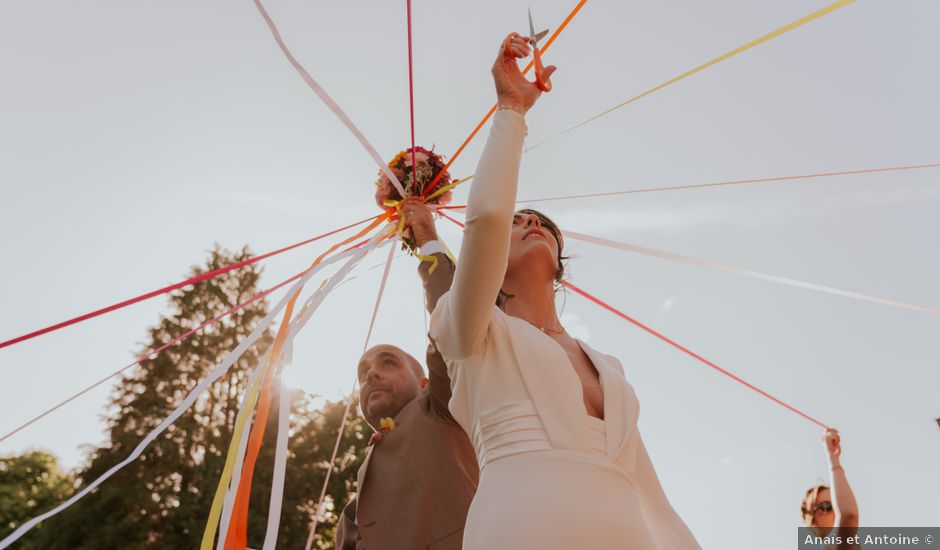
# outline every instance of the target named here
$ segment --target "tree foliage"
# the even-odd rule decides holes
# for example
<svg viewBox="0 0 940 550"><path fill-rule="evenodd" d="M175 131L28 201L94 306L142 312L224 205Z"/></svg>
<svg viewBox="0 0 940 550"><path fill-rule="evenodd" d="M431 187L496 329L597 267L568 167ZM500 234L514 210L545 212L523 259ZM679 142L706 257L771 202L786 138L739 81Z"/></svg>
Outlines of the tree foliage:
<svg viewBox="0 0 940 550"><path fill-rule="evenodd" d="M232 436L236 417L251 373L273 339L270 329L167 430L149 445L140 458L127 466L82 500L23 539L25 548L63 549L158 548L195 548L199 545ZM106 443L89 451L85 465L74 474L79 487L94 480L128 455L239 342L243 341L267 312L267 302L261 299L144 362L115 385L109 403ZM292 391L288 464L278 548L303 548L346 403L326 403L319 411L313 410L310 399L302 391ZM169 297L172 314L163 317L149 330L148 341L141 351L154 349L257 294L260 270L252 265L177 291ZM277 432L277 413L272 410L254 475L249 516L249 547L260 548L265 534ZM368 437L365 423L353 412L350 416L327 495L340 508L355 487L355 478ZM18 508L1 501L5 533L16 523L59 502L66 493L60 492L16 516ZM191 277L251 257L247 247L235 254L215 247L204 266L192 268ZM333 512L318 527L316 548L332 548L336 517Z"/></svg>
<svg viewBox="0 0 940 550"><path fill-rule="evenodd" d="M60 470L55 455L42 451L32 451L16 457L8 457L0 458L0 532L8 532L16 526L69 497L73 492L73 478Z"/></svg>

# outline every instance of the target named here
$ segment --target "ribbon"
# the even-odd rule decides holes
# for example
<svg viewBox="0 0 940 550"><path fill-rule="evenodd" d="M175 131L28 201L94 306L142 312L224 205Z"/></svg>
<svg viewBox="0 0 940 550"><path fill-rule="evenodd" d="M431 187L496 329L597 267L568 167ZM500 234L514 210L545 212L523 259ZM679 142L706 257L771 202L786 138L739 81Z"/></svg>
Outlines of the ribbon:
<svg viewBox="0 0 940 550"><path fill-rule="evenodd" d="M436 257L422 254L415 251L411 253L417 258L424 262L428 262L431 264L429 268L429 274L433 274L438 266L438 261Z"/></svg>
<svg viewBox="0 0 940 550"><path fill-rule="evenodd" d="M20 336L0 343L0 348L6 347L98 316L148 299L166 293L218 276L232 270L247 266L267 258L296 248L375 219L372 217L282 248L193 277L185 280L108 306L50 326Z"/></svg>
<svg viewBox="0 0 940 550"><path fill-rule="evenodd" d="M329 292L342 281L352 268L369 252L374 248L382 246L386 234L379 233L367 242L367 246L343 265L340 270L316 291L303 306L300 313L293 323L289 323L292 329L286 340L285 349L289 349L292 340L296 335ZM215 537L215 531L220 507L220 495L222 488L228 485L232 474L229 464L233 461L233 450L236 446L247 447L246 443L240 442L234 435L225 468L216 492L203 538L201 548L207 550L211 547L212 541ZM229 491L230 499L232 503L230 512L223 518L222 525L227 529L230 524L230 516L237 500L240 483L233 483ZM354 247L327 259L312 269L316 271L340 258L352 255ZM218 548L222 548L230 530L220 532ZM244 467L238 467L234 470L244 472ZM244 455L243 450L239 455Z"/></svg>
<svg viewBox="0 0 940 550"><path fill-rule="evenodd" d="M710 361L670 339L642 323L636 320L567 281L562 281L561 284L598 305L674 347L716 370L803 417L828 430L829 427L771 395L727 371ZM442 215L457 225L464 227L463 223L442 213ZM571 235L571 232L566 232L565 235Z"/></svg>
<svg viewBox="0 0 940 550"><path fill-rule="evenodd" d="M356 138L378 166L389 179L401 196L405 196L404 190L400 182L375 149L358 128L340 107L298 61L287 47L276 26L262 4L260 0L254 0L255 5L268 26L276 42L291 64L300 75L308 86L312 89L328 108L347 128Z"/></svg>
<svg viewBox="0 0 940 550"><path fill-rule="evenodd" d="M219 514L226 508L224 517L222 521L223 533L228 529L234 498L225 503L222 498L226 493L226 489L234 471L241 471L242 466L248 442L248 438L243 437L245 427L255 409L264 374L268 371L271 364L271 356L270 351L252 374L251 382L243 399L242 405L238 413L230 445L207 521L207 528L204 532L200 548L210 549L215 535L215 529L209 529L208 525L215 525L219 518ZM233 496L237 491L237 485L233 485L228 493ZM222 536L218 542L222 544Z"/></svg>
<svg viewBox="0 0 940 550"><path fill-rule="evenodd" d="M828 426L747 382L694 352L672 340L642 323L625 314L596 297L577 287L568 281L561 281L562 285L594 303L611 312L641 329L712 368L749 388L825 429L830 430Z"/></svg>
<svg viewBox="0 0 940 550"><path fill-rule="evenodd" d="M663 187L645 188L617 191L528 199L521 199L514 201L518 203L533 203L564 200L624 195L680 190L742 185L747 184L785 181L860 174L900 171L933 168L940 167L940 163L930 163L932 164L909 165L903 166L853 170L797 175L751 179L747 179ZM464 209L467 205L450 205L436 207L440 209Z"/></svg>
<svg viewBox="0 0 940 550"><path fill-rule="evenodd" d="M262 550L275 550L282 506L288 449L289 419L291 400L291 389L280 378L280 395L278 433L275 451L275 463L269 507L267 529Z"/></svg>
<svg viewBox="0 0 940 550"><path fill-rule="evenodd" d="M247 526L248 506L250 499L250 491L254 468L261 447L271 400L271 386L273 377L279 365L281 352L289 331L290 320L294 306L303 287L295 291L288 304L272 348L270 366L266 371L255 421L252 426L245 461L242 470L233 511L233 523L226 537L225 548L245 548L247 544ZM330 254L339 248L361 237L389 218L390 213L386 212L378 217L358 233L334 245L315 259L308 270L315 268ZM214 533L209 532L215 530L215 518L210 515L212 522L207 524L207 528L203 538L203 550L210 550ZM216 501L221 497L217 490Z"/></svg>
<svg viewBox="0 0 940 550"><path fill-rule="evenodd" d="M401 213L401 208L404 201L399 200L388 199L382 202L387 208L395 210L399 222L396 230L399 238L403 241L402 236L405 221L404 217ZM439 264L437 258L428 255L424 255L405 244L405 248L409 254L424 262L429 262L431 265L429 269L429 273L433 273ZM429 201L431 197L423 200L423 202ZM450 184L447 187L454 185Z"/></svg>
<svg viewBox="0 0 940 550"><path fill-rule="evenodd" d="M233 307L153 350L142 355L129 364L106 376L36 416L0 437L0 443L34 423L106 382L112 378L139 364L143 361L155 356L164 350L186 339L200 330L245 307L303 276L304 272L301 272Z"/></svg>
<svg viewBox="0 0 940 550"><path fill-rule="evenodd" d="M855 0L839 0L829 5L734 49L644 92L618 104L568 129L525 150L527 152L547 143L599 118L688 77L743 52L795 29L846 6Z"/></svg>
<svg viewBox="0 0 940 550"><path fill-rule="evenodd" d="M473 179L473 175L462 179L458 179L445 186L444 186L433 193L426 198L425 201L430 201L442 194L453 189L457 186Z"/></svg>
<svg viewBox="0 0 940 550"><path fill-rule="evenodd" d="M222 479L226 480L226 484L220 482L219 488L226 487L233 471L241 471L249 438L243 437L243 430L237 432L233 431L233 442L237 440L238 444L233 467L229 468L233 446L231 445L223 468ZM254 405L247 405L251 396L257 396L256 388L260 388L260 381L264 368L256 368L249 383L248 390L243 397L243 401L236 420L236 429L244 412L249 419L254 409ZM225 497L220 524L219 533L227 533L238 487L230 484ZM221 550L224 545L224 535L218 541L217 548ZM267 353L263 360L263 364L267 364L271 354ZM214 514L210 508L210 517Z"/></svg>
<svg viewBox="0 0 940 550"><path fill-rule="evenodd" d="M305 550L310 550L312 545L319 519L322 513L325 502L325 495L334 466L338 449L342 439L352 403L352 397L358 384L358 377L354 381L345 409L340 426L337 433L337 437L318 501L305 546ZM367 349L384 292L392 263L394 259L394 248L392 248L386 261L382 279L380 285L363 348L363 354Z"/></svg>
<svg viewBox="0 0 940 550"><path fill-rule="evenodd" d="M288 321L292 313L293 305L293 299L288 305L285 315L285 319L280 326L272 354L272 360L265 372L260 398L257 404L257 410L249 437L244 464L241 470L241 476L237 484L238 488L232 514L232 523L225 539L225 548L239 548L243 549L247 547L247 525L248 507L250 500L250 493L255 464L261 449L263 436L266 430L267 420L272 396L271 387L274 374L277 369L281 351L288 329ZM208 545L211 547L211 538Z"/></svg>
<svg viewBox="0 0 940 550"><path fill-rule="evenodd" d="M364 256L360 256L353 261L349 261L332 277L325 281L321 286L306 302L301 308L296 318L288 324L290 328L284 343L282 354L282 363L288 362L293 340L330 292L339 285L344 283L348 274ZM243 479L237 483L233 483L229 493L233 493L236 501L240 495L244 498L241 488L246 486ZM386 245L385 239L392 233L390 231L383 234L379 240L379 244L375 244L375 237L367 242L369 250ZM232 530L220 532L218 549L224 548L223 541L229 545ZM243 467L236 470L244 473L247 470ZM247 486L251 487L249 479ZM245 534L247 539L247 528ZM228 482L227 478L224 482Z"/></svg>
<svg viewBox="0 0 940 550"><path fill-rule="evenodd" d="M411 147L412 171L412 182L413 186L417 186L417 170L415 141L414 90L412 52L412 4L411 0L406 0L407 22L407 34L408 68L409 98L410 113ZM400 196L405 197L404 192Z"/></svg>
<svg viewBox="0 0 940 550"><path fill-rule="evenodd" d="M675 254L659 250L570 231L565 231L564 235L569 238L613 248L660 258L714 270L728 272L772 282L878 304L918 311L935 315L940 315L940 310L924 306L885 299L840 289L737 267L692 257Z"/></svg>
<svg viewBox="0 0 940 550"><path fill-rule="evenodd" d="M368 250L355 250L351 249L329 258L318 266L308 271L293 285L288 293L271 309L246 338L219 363L213 369L160 424L150 432L143 439L124 460L115 465L58 506L25 522L0 542L0 550L7 548L39 523L60 513L88 494L120 470L138 458L148 446L189 408L207 388L225 373L234 363L267 329L276 317L285 307L293 292L302 288L306 281L325 266L350 255L364 256Z"/></svg>
<svg viewBox="0 0 940 550"><path fill-rule="evenodd" d="M181 335L150 351L143 354L131 363L104 377L36 416L0 437L0 443L48 415L108 381L110 379L139 364L143 361L154 357L166 349L188 338L197 332L219 321L223 318L247 306L303 276L306 272L302 271L233 307ZM336 231L339 231L358 225L375 218L370 218ZM294 246L297 246L311 241L306 241ZM364 245L368 241L364 241L358 245Z"/></svg>
<svg viewBox="0 0 940 550"><path fill-rule="evenodd" d="M236 456L244 456L243 451L237 455L233 454L233 450L241 445L241 430L237 430L233 437L229 452L210 512L201 546L202 550L209 550L215 537L215 531L222 504L221 496L231 477ZM356 252L352 249L347 250L322 262L308 270L301 282L306 282L312 275L324 267L347 256L352 256L347 265L353 264L369 252L370 248ZM300 282L291 289L293 292L288 294L282 299L281 303L287 302L290 296L293 300L302 287ZM257 388L248 392L248 396L257 395ZM251 402L251 409L255 404L248 397L246 403ZM228 515L224 525L228 527ZM225 536L220 536L220 542ZM270 357L267 364L271 364Z"/></svg>
<svg viewBox="0 0 940 550"><path fill-rule="evenodd" d="M436 185L442 176L450 167L489 119L493 115L497 109L497 104L493 104L491 108L475 127L440 172L427 187L422 196L428 195L430 190ZM541 49L541 53L545 53L556 39L588 0L580 0L551 35ZM529 62L523 70L521 74L525 75L531 70L534 65L534 60ZM461 181L468 181L468 177Z"/></svg>

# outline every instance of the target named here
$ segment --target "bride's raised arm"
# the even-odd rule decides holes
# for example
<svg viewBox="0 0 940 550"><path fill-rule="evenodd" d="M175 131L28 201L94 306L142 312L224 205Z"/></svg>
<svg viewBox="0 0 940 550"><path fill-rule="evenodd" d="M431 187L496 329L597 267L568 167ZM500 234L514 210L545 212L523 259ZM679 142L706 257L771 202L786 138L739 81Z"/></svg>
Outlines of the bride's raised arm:
<svg viewBox="0 0 940 550"><path fill-rule="evenodd" d="M477 167L469 194L465 228L447 312L452 337L440 343L442 353L452 359L459 359L472 355L480 349L487 324L506 272L520 161L526 129L524 115L541 94L537 85L524 78L515 60L529 55L528 40L513 32L501 46L492 71L498 99L498 106L486 145ZM555 67L546 67L543 77L548 79Z"/></svg>

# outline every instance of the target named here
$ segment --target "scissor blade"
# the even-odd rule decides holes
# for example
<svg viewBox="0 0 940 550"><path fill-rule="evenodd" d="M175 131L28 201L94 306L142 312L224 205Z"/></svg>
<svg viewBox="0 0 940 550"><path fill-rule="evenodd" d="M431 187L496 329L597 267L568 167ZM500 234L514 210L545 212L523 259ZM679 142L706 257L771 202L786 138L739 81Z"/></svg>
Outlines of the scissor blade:
<svg viewBox="0 0 940 550"><path fill-rule="evenodd" d="M548 34L549 30L550 29L545 29L534 36L534 41L537 43Z"/></svg>
<svg viewBox="0 0 940 550"><path fill-rule="evenodd" d="M534 26L531 13L531 8L528 8L528 15L530 31L530 35L529 35L532 40L537 41L536 34L534 30Z"/></svg>

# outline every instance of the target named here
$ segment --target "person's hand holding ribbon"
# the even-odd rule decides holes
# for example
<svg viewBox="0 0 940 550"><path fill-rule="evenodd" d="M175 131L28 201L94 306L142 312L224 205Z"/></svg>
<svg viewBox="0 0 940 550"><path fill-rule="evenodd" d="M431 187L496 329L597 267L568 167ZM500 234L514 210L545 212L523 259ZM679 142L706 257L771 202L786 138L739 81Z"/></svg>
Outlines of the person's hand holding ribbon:
<svg viewBox="0 0 940 550"><path fill-rule="evenodd" d="M428 242L438 239L435 225L430 207L424 203L421 197L413 196L405 199L402 205L401 212L404 219L404 227L406 232L410 232L410 236L414 238L415 245L419 248Z"/></svg>

